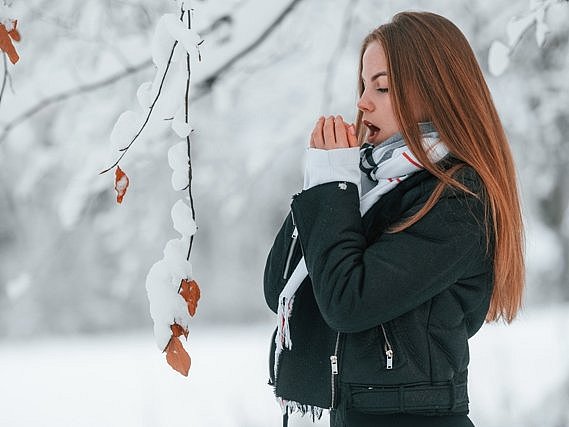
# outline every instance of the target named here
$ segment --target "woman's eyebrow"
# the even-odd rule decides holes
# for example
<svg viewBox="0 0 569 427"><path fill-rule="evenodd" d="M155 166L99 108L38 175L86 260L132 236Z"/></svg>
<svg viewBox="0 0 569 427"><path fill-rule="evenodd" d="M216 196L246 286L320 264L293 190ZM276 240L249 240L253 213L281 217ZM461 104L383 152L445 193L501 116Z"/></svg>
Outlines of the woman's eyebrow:
<svg viewBox="0 0 569 427"><path fill-rule="evenodd" d="M373 81L380 76L386 76L387 74L387 72L385 71L380 71L371 77L370 81ZM364 81L364 77L362 75L361 77L362 81Z"/></svg>

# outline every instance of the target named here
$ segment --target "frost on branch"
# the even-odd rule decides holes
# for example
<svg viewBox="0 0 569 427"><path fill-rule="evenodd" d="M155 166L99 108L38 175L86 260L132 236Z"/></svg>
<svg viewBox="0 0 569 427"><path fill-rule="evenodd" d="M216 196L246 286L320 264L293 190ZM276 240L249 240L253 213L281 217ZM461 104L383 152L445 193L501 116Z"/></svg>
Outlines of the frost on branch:
<svg viewBox="0 0 569 427"><path fill-rule="evenodd" d="M188 166L187 147L186 143L182 141L170 148L168 152L168 162L173 171L172 176L172 186L176 191L185 189L188 185Z"/></svg>
<svg viewBox="0 0 569 427"><path fill-rule="evenodd" d="M152 91L152 82L145 82L141 84L137 90L137 98L140 106L144 109L150 108L153 102L154 97Z"/></svg>
<svg viewBox="0 0 569 427"><path fill-rule="evenodd" d="M174 279L165 260L160 260L151 267L146 279L146 288L150 305L150 313L154 323L154 333L157 345L160 351L164 351L169 341L172 334L170 326L174 322L187 330L190 318L186 302L178 293L180 282Z"/></svg>
<svg viewBox="0 0 569 427"><path fill-rule="evenodd" d="M189 260L194 236L197 230L192 204L191 181L192 171L190 151L190 135L193 130L188 118L190 71L192 61L197 54L199 60L199 35L190 29L189 10L182 7L182 19L172 14L164 15L158 23L152 45L152 54L157 70L154 81L141 84L137 93L139 104L144 108L156 109L155 115L164 119L172 120L171 128L181 140L168 150L168 162L172 170L172 186L175 191L188 190L189 196L176 202L170 210L174 229L181 234L181 238L169 240L165 246L163 259L154 265L148 275L146 283L157 344L166 354L166 360L172 367L186 377L191 365L191 360L179 339L181 335L188 337L190 316L195 315L200 294L199 286L193 278L192 266Z"/></svg>
<svg viewBox="0 0 569 427"><path fill-rule="evenodd" d="M150 313L154 323L154 332L158 348L166 354L166 360L174 369L187 377L191 361L180 340L180 336L188 337L190 316L195 315L200 294L200 288L194 279L190 259L193 237L197 230L191 188L192 169L190 151L190 135L193 130L188 118L190 77L192 61L201 60L199 53L200 36L191 29L190 11L186 2L181 2L180 17L173 14L165 14L158 22L152 43L152 55L156 70L154 78L140 85L136 94L138 103L142 111L126 111L120 115L111 133L111 147L121 154L113 165L100 173L105 173L116 166L115 187L117 194L117 202L121 202L129 183L128 178L120 168L119 163L127 152L144 131L160 129L171 120L170 128L183 140L168 150L168 161L173 170L172 185L175 191L188 190L188 197L179 200L173 205L171 213L174 228L182 237L169 240L164 247L163 258L155 263L148 272L145 284L150 306Z"/></svg>
<svg viewBox="0 0 569 427"><path fill-rule="evenodd" d="M171 62L176 63L182 58L185 58L185 53L189 54L191 60L195 61L199 56L198 44L200 43L201 39L200 35L194 30L190 29L174 14L165 14L160 19L158 23L152 45L152 57L154 62L159 69L167 65L169 54L169 49L174 41L181 44L183 48L177 51L176 55L172 58Z"/></svg>
<svg viewBox="0 0 569 427"><path fill-rule="evenodd" d="M506 69L509 64L509 60L510 48L501 42L499 41L494 41L491 46L489 52L489 56L488 63L490 72L494 75L497 76L501 75Z"/></svg>
<svg viewBox="0 0 569 427"><path fill-rule="evenodd" d="M171 213L174 229L180 233L184 237L188 238L195 233L197 229L194 220L192 219L192 215L190 207L182 200L178 200L172 208Z"/></svg>
<svg viewBox="0 0 569 427"><path fill-rule="evenodd" d="M128 110L122 113L117 120L112 130L110 138L111 144L111 149L114 151L119 151L127 146L135 137L140 131L145 119L142 113Z"/></svg>
<svg viewBox="0 0 569 427"><path fill-rule="evenodd" d="M508 45L498 41L494 41L490 47L488 60L490 72L494 75L499 76L506 70L509 64L509 57L524 34L535 24L535 35L538 46L542 47L549 29L545 21L545 14L548 8L555 3L559 3L559 0L539 0L530 2L530 11L521 17L512 17L507 26Z"/></svg>
<svg viewBox="0 0 569 427"><path fill-rule="evenodd" d="M174 281L179 285L181 281L192 277L192 267L190 262L186 260L186 255L189 244L189 238L184 238L180 239L173 239L168 241L164 249L164 259L171 275Z"/></svg>
<svg viewBox="0 0 569 427"><path fill-rule="evenodd" d="M190 134L193 129L190 123L186 122L185 115L185 111L184 106L180 106L180 107L176 112L173 119L172 124L172 128L180 138L184 138Z"/></svg>

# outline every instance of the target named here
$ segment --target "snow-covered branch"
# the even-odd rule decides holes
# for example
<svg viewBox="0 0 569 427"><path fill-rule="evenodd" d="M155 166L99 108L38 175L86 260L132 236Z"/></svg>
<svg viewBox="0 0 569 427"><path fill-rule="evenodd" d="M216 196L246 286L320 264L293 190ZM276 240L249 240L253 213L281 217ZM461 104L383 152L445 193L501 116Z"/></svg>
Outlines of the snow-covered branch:
<svg viewBox="0 0 569 427"><path fill-rule="evenodd" d="M537 45L542 47L546 39L549 29L545 20L546 12L552 5L562 3L569 3L569 0L531 0L529 11L519 17L512 17L507 26L507 34L508 40L507 44L497 40L493 42L489 50L489 56L488 60L490 72L494 75L499 76L506 70L510 62L510 58L523 35L535 26L535 34Z"/></svg>
<svg viewBox="0 0 569 427"><path fill-rule="evenodd" d="M173 170L172 185L175 191L188 190L188 196L180 199L172 206L171 213L174 228L182 237L167 241L163 251L164 257L151 267L146 279L146 286L157 344L160 350L166 353L166 359L173 368L187 376L192 361L178 338L182 335L188 337L190 317L195 314L200 294L200 289L193 277L190 257L194 234L197 230L191 185L192 173L190 135L193 129L189 121L189 104L191 69L191 61L201 61L199 47L202 42L200 35L191 28L191 9L188 1L178 0L181 15L166 14L161 17L157 25L152 42L152 59L157 71L153 81L141 84L137 92L138 104L144 111L125 111L118 119L111 134L111 146L121 154L112 166L102 172L107 172L116 166L115 188L118 194L117 201L122 203L128 184L128 178L118 165L126 153L146 129L160 126L172 117L170 128L183 140L168 150L168 161Z"/></svg>
<svg viewBox="0 0 569 427"><path fill-rule="evenodd" d="M205 35L215 33L223 23L229 23L236 26L250 25L248 33L255 35L252 39L244 40L234 38L220 47L218 54L209 64L205 64L200 75L196 76L193 83L194 93L193 99L197 100L211 91L211 89L217 80L230 71L233 65L255 51L281 24L284 20L302 0L294 0L287 2L266 3L267 11L258 11L262 7L257 6L256 11L261 13L269 19L269 23L261 22L254 22L255 26L251 26L248 22L247 15L253 11L243 8L232 16L226 14L214 20L199 33ZM2 143L13 129L50 105L61 102L73 97L111 85L135 73L146 69L153 64L152 59L148 59L135 66L126 67L124 70L104 79L88 84L79 86L42 100L22 112L1 127L0 134L0 143Z"/></svg>
<svg viewBox="0 0 569 427"><path fill-rule="evenodd" d="M23 112L13 119L3 127L0 136L0 143L6 138L8 134L13 128L27 120L42 110L52 105L69 99L70 98L103 88L135 73L147 68L152 65L152 60L149 59L137 65L128 67L124 70L111 76L90 84L81 85L77 87L42 100L32 107Z"/></svg>

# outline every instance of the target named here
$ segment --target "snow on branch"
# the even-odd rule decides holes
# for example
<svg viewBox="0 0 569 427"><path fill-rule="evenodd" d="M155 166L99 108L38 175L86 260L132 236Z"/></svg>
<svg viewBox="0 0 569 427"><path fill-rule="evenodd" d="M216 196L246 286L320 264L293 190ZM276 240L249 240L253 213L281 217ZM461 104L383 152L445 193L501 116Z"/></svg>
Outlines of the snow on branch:
<svg viewBox="0 0 569 427"><path fill-rule="evenodd" d="M494 41L490 47L488 61L490 71L493 75L498 76L504 73L508 66L510 61L510 57L524 34L535 25L535 33L536 41L539 47L543 46L549 29L545 21L545 15L547 11L552 5L564 2L567 4L568 0L530 0L530 10L520 17L512 17L507 26L507 34L508 40L507 44L500 41Z"/></svg>
<svg viewBox="0 0 569 427"><path fill-rule="evenodd" d="M0 6L0 54L2 57L3 72L2 73L2 82L0 88L0 102L1 102L9 75L6 57L7 57L13 65L19 60L19 56L13 43L21 40L20 32L17 29L17 20L12 18L10 13L9 6L5 1Z"/></svg>
<svg viewBox="0 0 569 427"><path fill-rule="evenodd" d="M240 27L247 25L247 33L257 34L254 38L234 37L216 47L218 54L200 67L201 74L194 81L194 101L206 95L217 80L230 71L233 65L255 50L283 23L285 19L302 0L275 0L274 2L257 4L246 4L229 14L221 16L200 32L204 34L215 34L221 22L228 22L235 26ZM47 107L74 97L115 83L154 64L153 59L148 59L137 65L129 66L122 71L111 76L88 84L83 84L60 93L48 97L27 108L2 126L0 130L0 144L4 141L13 129ZM262 15L269 21L268 25L261 21L251 23L249 19L253 11ZM245 33L241 27L233 32ZM139 90L148 91L148 87L141 86ZM198 49L198 60L200 60L200 53ZM150 105L152 101L148 101L145 105ZM243 20L244 24L236 24ZM150 81L145 85L152 85Z"/></svg>
<svg viewBox="0 0 569 427"><path fill-rule="evenodd" d="M168 241L163 251L163 257L150 268L146 278L146 287L157 347L166 354L166 360L174 369L186 376L191 365L191 359L180 340L181 334L188 338L190 318L195 314L200 296L200 288L194 279L190 259L194 236L197 230L192 192L191 133L193 129L189 121L189 94L192 63L201 60L199 48L202 42L200 35L191 28L191 17L193 10L187 1L177 0L180 15L166 14L161 17L156 27L152 43L152 58L156 71L153 81L141 83L137 91L139 109L126 111L119 116L111 133L111 148L120 154L114 164L101 172L107 172L115 167L115 188L117 192L117 202L122 203L129 183L128 176L119 168L119 163L143 132L149 128L162 127L166 119L171 121L170 127L181 140L168 150L168 161L173 171L172 186L175 191L188 191L188 195L178 200L171 209L173 228L180 234L179 238Z"/></svg>

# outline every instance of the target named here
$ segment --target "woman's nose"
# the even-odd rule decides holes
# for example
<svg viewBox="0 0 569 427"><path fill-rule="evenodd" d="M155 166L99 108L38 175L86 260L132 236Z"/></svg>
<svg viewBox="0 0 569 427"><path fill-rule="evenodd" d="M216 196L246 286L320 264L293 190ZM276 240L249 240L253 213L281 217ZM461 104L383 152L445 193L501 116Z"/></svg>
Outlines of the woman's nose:
<svg viewBox="0 0 569 427"><path fill-rule="evenodd" d="M357 103L357 107L359 110L366 111L373 111L373 104L368 101L366 97L362 94L359 99Z"/></svg>

